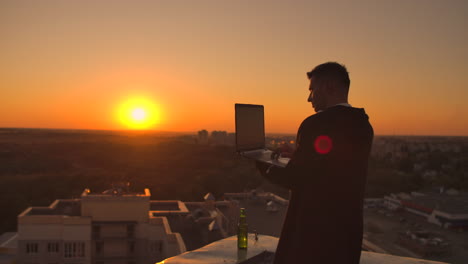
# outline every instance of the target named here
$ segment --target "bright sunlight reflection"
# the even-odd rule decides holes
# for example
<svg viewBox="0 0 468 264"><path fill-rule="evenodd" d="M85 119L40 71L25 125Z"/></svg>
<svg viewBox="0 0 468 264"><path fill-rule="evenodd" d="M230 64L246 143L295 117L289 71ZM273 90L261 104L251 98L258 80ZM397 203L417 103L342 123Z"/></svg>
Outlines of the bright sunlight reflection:
<svg viewBox="0 0 468 264"><path fill-rule="evenodd" d="M128 100L121 104L118 110L118 118L121 123L127 127L131 129L149 129L154 127L160 121L159 112L154 103L146 98L139 97L135 97Z"/></svg>

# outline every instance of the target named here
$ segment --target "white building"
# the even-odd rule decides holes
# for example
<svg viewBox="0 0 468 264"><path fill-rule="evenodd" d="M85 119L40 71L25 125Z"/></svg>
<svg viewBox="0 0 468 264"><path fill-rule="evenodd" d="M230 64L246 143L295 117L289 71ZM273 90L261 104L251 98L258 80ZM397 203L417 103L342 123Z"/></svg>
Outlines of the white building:
<svg viewBox="0 0 468 264"><path fill-rule="evenodd" d="M411 195L403 193L389 195L384 197L384 206L391 210L402 209L412 213L426 218L428 222L438 225L445 228L460 229L468 229L468 193L461 193L455 190L444 191L442 187L439 193L430 193L412 192Z"/></svg>
<svg viewBox="0 0 468 264"><path fill-rule="evenodd" d="M127 193L118 188L109 192L93 194L87 188L82 194L80 199L57 200L47 207L31 207L27 209L18 216L18 238L17 263L71 263L91 263L96 264L117 263L153 263L186 251L184 243L179 233L172 233L166 217L157 215L151 210L150 191L146 188L143 193Z"/></svg>

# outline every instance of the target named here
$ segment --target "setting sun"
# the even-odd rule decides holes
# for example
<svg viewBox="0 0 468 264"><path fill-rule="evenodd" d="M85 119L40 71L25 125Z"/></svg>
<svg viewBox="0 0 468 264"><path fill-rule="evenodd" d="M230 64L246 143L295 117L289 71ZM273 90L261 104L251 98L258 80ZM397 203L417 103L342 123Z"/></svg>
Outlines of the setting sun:
<svg viewBox="0 0 468 264"><path fill-rule="evenodd" d="M145 110L141 108L137 108L132 111L132 117L135 121L139 121L140 122L145 121L147 115Z"/></svg>
<svg viewBox="0 0 468 264"><path fill-rule="evenodd" d="M159 112L156 106L153 102L146 98L136 97L137 98L132 98L122 103L118 109L117 115L120 122L128 128L133 129L149 129L153 127L160 122Z"/></svg>

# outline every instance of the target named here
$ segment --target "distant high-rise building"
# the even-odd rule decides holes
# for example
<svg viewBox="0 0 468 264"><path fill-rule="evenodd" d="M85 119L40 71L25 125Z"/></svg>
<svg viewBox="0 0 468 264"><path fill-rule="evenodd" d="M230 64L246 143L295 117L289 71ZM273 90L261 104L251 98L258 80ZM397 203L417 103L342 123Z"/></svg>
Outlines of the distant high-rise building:
<svg viewBox="0 0 468 264"><path fill-rule="evenodd" d="M114 189L101 193L91 193L87 188L82 194L80 199L57 200L47 207L31 207L27 209L18 216L18 248L17 263L91 263L95 264L114 263L136 263L153 263L172 256L180 254L186 251L185 245L180 234L172 232L166 217L157 215L157 211L152 211L152 203L149 189L145 189L143 193L130 193L120 189ZM184 204L178 205L178 212L189 213Z"/></svg>
<svg viewBox="0 0 468 264"><path fill-rule="evenodd" d="M212 144L215 145L228 145L227 139L228 135L226 131L212 131L211 133L211 137L210 139Z"/></svg>
<svg viewBox="0 0 468 264"><path fill-rule="evenodd" d="M207 144L208 142L209 134L207 130L202 130L198 131L198 143L201 144Z"/></svg>

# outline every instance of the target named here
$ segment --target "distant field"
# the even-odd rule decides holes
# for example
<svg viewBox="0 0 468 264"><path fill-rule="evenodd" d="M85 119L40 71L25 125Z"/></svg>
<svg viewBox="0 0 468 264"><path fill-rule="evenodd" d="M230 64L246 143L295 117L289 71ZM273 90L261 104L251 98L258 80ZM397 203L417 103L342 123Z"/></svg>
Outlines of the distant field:
<svg viewBox="0 0 468 264"><path fill-rule="evenodd" d="M198 144L195 135L160 133L82 131L11 129L0 129L0 178L2 189L0 193L0 206L3 216L0 220L0 233L15 229L17 215L29 206L40 206L49 205L54 199L78 197L85 187L100 191L110 188L111 184L123 181L131 183L131 188L136 191L141 191L145 188L150 188L154 199L178 199L188 201L201 200L204 194L212 191L218 198L225 192L235 192L258 187L263 181L252 163L237 156L233 147L223 146L213 146Z"/></svg>

